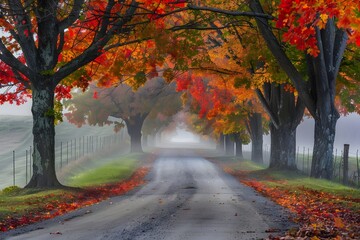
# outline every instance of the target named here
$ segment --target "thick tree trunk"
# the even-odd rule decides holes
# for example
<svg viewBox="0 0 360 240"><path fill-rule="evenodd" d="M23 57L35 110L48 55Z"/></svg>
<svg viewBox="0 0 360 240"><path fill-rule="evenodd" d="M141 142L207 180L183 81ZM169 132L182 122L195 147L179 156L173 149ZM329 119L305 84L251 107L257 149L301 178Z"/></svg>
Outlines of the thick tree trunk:
<svg viewBox="0 0 360 240"><path fill-rule="evenodd" d="M34 86L32 90L32 103L33 125L33 148L34 150L32 154L33 158L33 175L29 183L24 187L29 188L54 188L62 186L57 179L55 169L55 138L54 115L53 109L54 105L54 89L50 86L44 86L45 84L41 82L40 86Z"/></svg>
<svg viewBox="0 0 360 240"><path fill-rule="evenodd" d="M250 116L249 117L250 133L252 144L251 160L258 163L263 163L263 134L262 117L260 113L254 113Z"/></svg>
<svg viewBox="0 0 360 240"><path fill-rule="evenodd" d="M288 124L281 125L277 128L272 124L270 124L271 140L271 144L270 163L269 167L272 168L290 170L297 170L296 163L296 128L294 129Z"/></svg>
<svg viewBox="0 0 360 240"><path fill-rule="evenodd" d="M293 92L286 91L283 84L269 83L264 83L263 88L263 94L259 89L257 92L259 99L269 116L271 120L270 128L271 138L270 168L274 168L290 170L296 170L296 130L302 118L305 107L302 101L298 97L297 102Z"/></svg>
<svg viewBox="0 0 360 240"><path fill-rule="evenodd" d="M234 156L234 142L232 138L232 134L226 134L225 137L225 154L229 156Z"/></svg>
<svg viewBox="0 0 360 240"><path fill-rule="evenodd" d="M239 136L240 134L239 133L235 135L235 140L236 150L235 154L238 158L243 159L242 143L242 141L241 136Z"/></svg>
<svg viewBox="0 0 360 240"><path fill-rule="evenodd" d="M326 121L315 120L314 147L313 152L311 172L311 177L319 178L332 179L333 173L333 148L335 136L336 123L338 118L338 114L329 114L329 117L324 119Z"/></svg>
<svg viewBox="0 0 360 240"><path fill-rule="evenodd" d="M133 116L128 119L125 120L130 138L130 152L135 153L139 152L143 152L141 140L142 140L142 134L141 132L144 121L146 117L147 116L142 114L138 114L134 116Z"/></svg>

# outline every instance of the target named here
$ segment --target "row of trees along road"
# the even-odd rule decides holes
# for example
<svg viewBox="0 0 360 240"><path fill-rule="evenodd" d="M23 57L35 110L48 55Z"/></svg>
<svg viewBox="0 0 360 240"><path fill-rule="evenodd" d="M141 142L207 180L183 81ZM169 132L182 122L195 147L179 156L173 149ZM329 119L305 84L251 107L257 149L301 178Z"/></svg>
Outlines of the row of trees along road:
<svg viewBox="0 0 360 240"><path fill-rule="evenodd" d="M227 48L226 59L230 59L246 71L234 78L235 87L244 85L250 88L258 88L257 94L272 108L266 108L273 122L273 133L281 124L269 110L287 113L291 105L279 110L278 100L273 100L277 93L284 95L280 85L266 86L261 90L259 85L249 84L259 71L268 66L279 65L288 78L295 89L294 94L300 97L296 99L291 96L280 100L298 104L301 100L315 120L315 140L311 176L330 179L332 171L332 153L336 122L339 116L335 103L338 74L349 83L356 80L356 69L353 63L358 60L358 50L353 43L360 45L358 8L360 1L336 1L316 2L282 0L278 3L271 1L231 1L227 3L214 1L198 1L185 7L185 1L161 0L90 1L76 0L70 3L66 1L27 1L13 0L2 2L0 8L0 18L3 35L0 42L1 78L1 86L13 86L13 90L3 93L0 101L23 103L25 95L32 94L33 132L34 137L33 168L34 174L27 187L61 187L56 177L54 165L54 121L58 117L61 99L71 97L70 90L75 87L85 90L93 80L98 80L105 87L116 85L116 81L124 79L123 68L124 62L129 61L136 45L146 43L148 49L156 49L154 55L144 52L143 57L152 68L126 68L124 72L131 72L135 75L133 83L141 85L154 70L169 55L174 62L173 69L177 71L198 70L213 71L201 65L202 61L197 54L203 43L212 39L199 38L193 29L208 30L216 30L218 35L213 43L221 39L221 47L225 42L229 45L236 39L242 46L236 50L246 49L249 54L254 48L247 47L249 37L247 30L258 28L257 36L261 37L268 47L263 51L264 59L249 60L250 68L240 60L247 55L235 56L232 48ZM117 69L122 78L105 77L99 78L98 66L107 66L113 71ZM192 61L186 61L176 50L175 42L179 44L193 57ZM344 96L354 94L350 84L339 87ZM344 54L350 61L344 61L350 63L340 70ZM341 106L353 106L355 101L350 101ZM174 34L169 35L164 28L171 29ZM176 76L172 71L168 71L167 76ZM262 46L260 41L254 41L257 47ZM102 75L115 76L105 71ZM228 30L224 35L219 30ZM178 32L190 34L181 36ZM289 121L296 122L297 117ZM304 64L298 64L303 59Z"/></svg>
<svg viewBox="0 0 360 240"><path fill-rule="evenodd" d="M272 2L255 0L246 2L230 2L221 6L213 2L203 1L199 4L190 8L211 13L204 17L199 14L191 27L199 29L215 29L224 42L231 42L231 38L237 38L240 49L247 49L246 39L247 29L253 29L256 25L261 41L257 38L257 48L261 48L262 41L266 42L267 49L272 54L265 59L268 64L275 59L277 65L283 70L299 97L296 102L293 94L288 94L279 83L275 84L264 84L263 90L258 89L257 92L272 120L271 130L273 134L272 138L273 144L288 149L288 154L280 156L285 162L273 166L293 167L290 158L294 159L294 144L280 144L287 142L288 134L283 134L287 131L294 133L302 114L301 110L304 104L315 121L315 134L311 176L319 178L331 178L332 174L333 156L332 156L336 122L339 117L339 113L336 106L336 99L337 93L341 92L343 81L337 84L337 80L339 76L351 82L356 81L358 50L355 45L360 46L359 20L358 13L359 1L344 2L340 1L313 2L301 1L296 2L285 0L276 5ZM250 62L250 72L256 74L259 69L264 69L264 59L258 58ZM233 56L232 48L227 58L242 63L242 56ZM347 66L342 65L344 56L354 61L346 61ZM256 17L251 20L243 17L251 15ZM228 29L227 34L218 33L224 29ZM289 109L298 109L292 115ZM357 85L351 85L358 91ZM272 151L272 156L276 155L276 151ZM268 77L270 83L274 78ZM351 99L352 105L357 103ZM346 86L348 92L350 83ZM253 47L248 51L254 51ZM260 56L266 56L265 52ZM284 141L279 141L282 137Z"/></svg>

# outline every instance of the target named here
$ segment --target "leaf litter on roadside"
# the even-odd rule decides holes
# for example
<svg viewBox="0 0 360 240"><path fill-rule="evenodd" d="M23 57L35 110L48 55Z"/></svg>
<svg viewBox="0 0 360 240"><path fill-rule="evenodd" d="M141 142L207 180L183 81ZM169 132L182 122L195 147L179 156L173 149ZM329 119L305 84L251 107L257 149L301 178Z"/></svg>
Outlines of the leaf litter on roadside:
<svg viewBox="0 0 360 240"><path fill-rule="evenodd" d="M149 167L139 167L129 179L118 183L102 185L103 186L86 188L78 192L69 192L60 196L56 196L52 193L44 197L50 199L54 198L54 200L49 200L44 203L42 199L36 198L32 198L27 201L27 205L33 205L35 210L30 211L21 216L12 216L10 215L0 220L0 232L4 232L21 226L30 224L55 217L74 210L97 203L110 197L120 195L125 193L144 183L144 177L149 171ZM50 233L53 234L62 234L60 233Z"/></svg>
<svg viewBox="0 0 360 240"><path fill-rule="evenodd" d="M247 175L246 171L236 171L225 167L224 170L236 177L241 182L257 191L265 196L270 198L275 202L287 208L297 216L292 220L298 223L300 227L289 230L285 236L278 236L274 234L269 235L269 239L275 240L286 239L309 239L313 240L324 239L360 239L360 212L358 208L352 209L351 206L354 203L360 203L360 199L352 198L349 196L338 196L328 193L304 187L297 187L291 190L285 188L269 186L256 179ZM286 182L271 179L271 181L286 184ZM270 230L266 232L276 232Z"/></svg>

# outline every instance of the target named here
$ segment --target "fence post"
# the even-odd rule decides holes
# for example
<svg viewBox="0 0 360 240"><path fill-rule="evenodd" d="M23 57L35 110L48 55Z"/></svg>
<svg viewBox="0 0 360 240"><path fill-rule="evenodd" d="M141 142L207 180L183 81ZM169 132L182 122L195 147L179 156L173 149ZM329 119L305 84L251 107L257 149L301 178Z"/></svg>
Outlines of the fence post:
<svg viewBox="0 0 360 240"><path fill-rule="evenodd" d="M307 174L310 175L309 167L310 157L309 149L308 147L307 156Z"/></svg>
<svg viewBox="0 0 360 240"><path fill-rule="evenodd" d="M357 167L357 180L359 187L360 185L360 173L359 162L358 151L359 151L358 149L356 153Z"/></svg>
<svg viewBox="0 0 360 240"><path fill-rule="evenodd" d="M296 159L297 166L299 163L299 145L297 148Z"/></svg>
<svg viewBox="0 0 360 240"><path fill-rule="evenodd" d="M83 135L83 157L85 154L85 137Z"/></svg>
<svg viewBox="0 0 360 240"><path fill-rule="evenodd" d="M305 147L303 147L303 151L302 162L302 172L306 173L305 172Z"/></svg>
<svg viewBox="0 0 360 240"><path fill-rule="evenodd" d="M32 175L32 148L30 145L29 160L30 158L29 164L30 164L29 168L30 170L29 172L30 176L31 179Z"/></svg>
<svg viewBox="0 0 360 240"><path fill-rule="evenodd" d="M348 167L349 153L349 144L344 144L343 159L343 182L345 185L348 184L348 169L349 165Z"/></svg>
<svg viewBox="0 0 360 240"><path fill-rule="evenodd" d="M62 141L60 144L60 169L62 169Z"/></svg>
<svg viewBox="0 0 360 240"><path fill-rule="evenodd" d="M13 152L13 186L15 186L15 149Z"/></svg>
<svg viewBox="0 0 360 240"><path fill-rule="evenodd" d="M67 142L67 164L68 166L69 158L69 154L68 141Z"/></svg>
<svg viewBox="0 0 360 240"><path fill-rule="evenodd" d="M25 163L26 171L26 180L25 184L29 183L28 182L28 150L26 150L26 165Z"/></svg>
<svg viewBox="0 0 360 240"><path fill-rule="evenodd" d="M336 157L337 150L336 150L334 155L333 158L334 156L333 168L332 179L335 179L336 175L336 170L335 172L336 167L337 155Z"/></svg>

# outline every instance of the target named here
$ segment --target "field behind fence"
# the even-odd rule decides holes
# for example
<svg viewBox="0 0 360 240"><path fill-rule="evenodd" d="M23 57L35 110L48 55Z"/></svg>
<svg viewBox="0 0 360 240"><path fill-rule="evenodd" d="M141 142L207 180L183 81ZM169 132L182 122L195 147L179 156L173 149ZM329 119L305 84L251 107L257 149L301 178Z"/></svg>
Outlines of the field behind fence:
<svg viewBox="0 0 360 240"><path fill-rule="evenodd" d="M0 190L5 187L15 185L22 187L29 181L32 175L32 134L31 130L32 122L31 117L14 117L0 116ZM61 172L62 168L71 162L76 161L85 157L89 157L100 152L106 151L113 146L121 143L121 141L125 141L123 132L115 134L112 126L96 127L85 126L79 128L67 122L56 125L55 148L55 164L57 173Z"/></svg>

